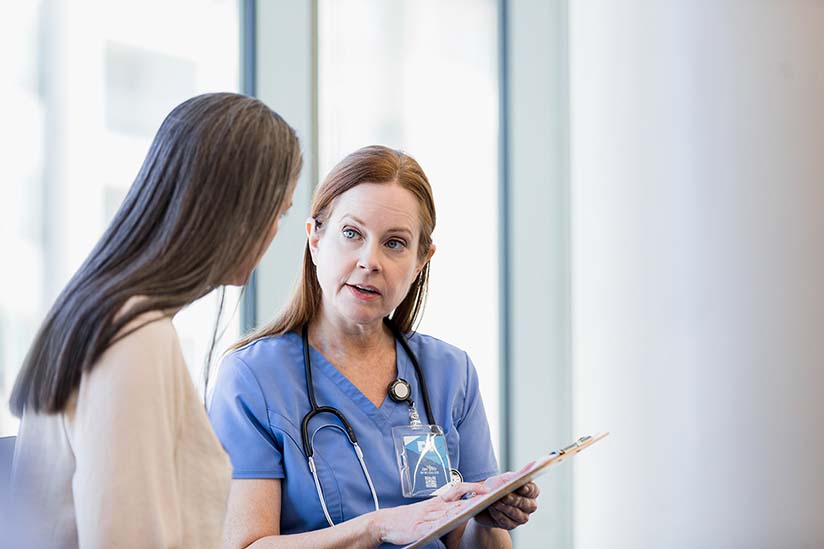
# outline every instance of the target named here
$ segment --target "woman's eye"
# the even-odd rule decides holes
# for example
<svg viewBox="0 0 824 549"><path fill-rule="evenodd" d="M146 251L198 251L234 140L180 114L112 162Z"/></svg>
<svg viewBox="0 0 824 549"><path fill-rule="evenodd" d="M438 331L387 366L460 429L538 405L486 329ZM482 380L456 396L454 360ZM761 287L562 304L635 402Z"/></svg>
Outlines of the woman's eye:
<svg viewBox="0 0 824 549"><path fill-rule="evenodd" d="M405 243L402 241L397 239L393 239L388 241L386 245L391 249L400 249L404 247L405 247Z"/></svg>
<svg viewBox="0 0 824 549"><path fill-rule="evenodd" d="M346 239L352 239L356 237L358 233L354 230L349 228L345 229L343 229L342 234Z"/></svg>

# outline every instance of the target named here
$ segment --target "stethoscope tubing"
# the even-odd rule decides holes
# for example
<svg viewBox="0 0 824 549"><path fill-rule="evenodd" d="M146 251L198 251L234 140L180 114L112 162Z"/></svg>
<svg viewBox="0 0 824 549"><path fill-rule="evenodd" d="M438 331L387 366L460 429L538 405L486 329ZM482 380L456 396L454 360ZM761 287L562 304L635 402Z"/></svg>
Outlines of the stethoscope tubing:
<svg viewBox="0 0 824 549"><path fill-rule="evenodd" d="M310 404L310 411L304 416L301 426L302 443L325 518L330 526L334 525L328 510L317 473L317 469L314 460L314 450L312 440L308 435L308 426L311 419L320 414L329 413L337 417L343 427L330 425L343 431L347 436L355 451L362 470L369 486L375 508L379 509L378 497L363 457L363 453L358 443L356 434L342 412L333 406L318 406L313 387L308 338L308 325L302 326L302 337L305 373L308 399ZM416 356L407 343L406 339L389 318L385 318L384 322L391 330L395 339L399 341L413 364L420 387L425 410L429 421L434 423L434 418L430 405L428 392L422 370ZM409 400L410 406L413 401Z"/></svg>
<svg viewBox="0 0 824 549"><path fill-rule="evenodd" d="M314 392L308 338L308 323L302 327L303 356L308 399L310 404L310 411L304 416L301 426L301 436L305 455L309 458L313 456L314 450L308 435L309 420L320 414L329 413L337 417L343 426L351 444L357 444L358 440L354 430L346 419L343 413L333 406L318 406ZM432 424L436 424L430 404L429 395L424 375L416 356L403 335L389 318L385 318L384 322L391 330L396 340L400 343L413 365L420 388L425 411L428 419Z"/></svg>

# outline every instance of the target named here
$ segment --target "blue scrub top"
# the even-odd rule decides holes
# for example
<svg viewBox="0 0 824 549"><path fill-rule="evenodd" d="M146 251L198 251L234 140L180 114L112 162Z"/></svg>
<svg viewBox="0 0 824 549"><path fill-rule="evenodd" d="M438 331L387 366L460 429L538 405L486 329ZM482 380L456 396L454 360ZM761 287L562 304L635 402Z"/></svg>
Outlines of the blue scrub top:
<svg viewBox="0 0 824 549"><path fill-rule="evenodd" d="M291 331L283 336L262 338L228 355L222 363L208 413L215 430L231 459L234 479L282 478L281 534L291 534L328 528L302 445L300 428L303 417L310 411L303 361L302 337ZM482 481L498 472L475 369L466 352L429 336L415 333L407 340L424 373L435 421L444 429L452 468L459 470L467 482ZM394 402L387 395L379 409L315 349L309 347L317 406L334 406L342 412L355 432L382 508L404 505L421 500L403 497L391 428L409 424L408 404ZM345 434L338 429L318 427L339 422L330 414L319 414L309 424L309 437L317 431L314 441L314 457L330 516L336 524L375 510L373 500L356 455ZM414 366L400 344L396 342L398 376L408 381L412 388L412 397L424 423L433 422L426 415ZM439 541L431 547L442 547Z"/></svg>

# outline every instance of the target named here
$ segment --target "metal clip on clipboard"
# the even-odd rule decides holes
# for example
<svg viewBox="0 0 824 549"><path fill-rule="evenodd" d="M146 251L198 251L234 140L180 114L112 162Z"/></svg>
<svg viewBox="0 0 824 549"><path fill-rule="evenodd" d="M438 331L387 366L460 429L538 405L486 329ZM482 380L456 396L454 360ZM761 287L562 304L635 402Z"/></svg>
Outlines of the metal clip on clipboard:
<svg viewBox="0 0 824 549"><path fill-rule="evenodd" d="M575 453L587 445L587 444L593 437L589 435L580 438L576 441L569 445L557 451L558 454L563 455L568 454L571 450L575 450Z"/></svg>

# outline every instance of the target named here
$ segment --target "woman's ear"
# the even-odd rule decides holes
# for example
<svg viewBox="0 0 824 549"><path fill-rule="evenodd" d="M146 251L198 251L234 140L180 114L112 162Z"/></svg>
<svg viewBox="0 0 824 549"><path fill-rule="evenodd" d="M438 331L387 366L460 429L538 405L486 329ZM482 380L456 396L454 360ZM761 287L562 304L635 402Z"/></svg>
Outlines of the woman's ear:
<svg viewBox="0 0 824 549"><path fill-rule="evenodd" d="M309 250L314 264L317 265L316 256L319 237L316 220L311 216L306 219L305 226L308 240Z"/></svg>
<svg viewBox="0 0 824 549"><path fill-rule="evenodd" d="M417 271L416 276L422 271L424 267L431 259L435 253L436 247L434 243L432 243L426 255L419 263Z"/></svg>

